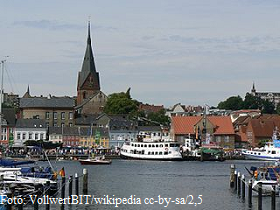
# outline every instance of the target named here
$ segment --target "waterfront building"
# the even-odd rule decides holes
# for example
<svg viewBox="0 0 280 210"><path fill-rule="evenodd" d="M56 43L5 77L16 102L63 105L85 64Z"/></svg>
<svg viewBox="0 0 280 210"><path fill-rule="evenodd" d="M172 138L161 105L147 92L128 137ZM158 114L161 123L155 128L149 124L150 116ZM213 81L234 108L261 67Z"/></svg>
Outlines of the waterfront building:
<svg viewBox="0 0 280 210"><path fill-rule="evenodd" d="M157 142L157 141L162 140L166 140L166 141L170 140L170 135L169 130L168 128L164 128L160 126L138 126L138 135L146 137L144 139Z"/></svg>
<svg viewBox="0 0 280 210"><path fill-rule="evenodd" d="M36 141L41 140L46 140L47 138L47 127L44 119L18 119L16 123L15 129L14 132L14 142L13 146L17 146L20 147L24 146L24 142L28 140L32 140Z"/></svg>
<svg viewBox="0 0 280 210"><path fill-rule="evenodd" d="M69 126L69 127L73 126L74 120L74 113L75 99L67 96L63 97L56 97L52 96L46 97L40 96L42 97L29 97L20 99L20 118L25 119L41 119L46 121L46 126L48 127L52 126L57 127Z"/></svg>
<svg viewBox="0 0 280 210"><path fill-rule="evenodd" d="M187 106L183 105L180 103L176 104L170 109L167 109L166 114L168 116L171 118L173 116L183 116L198 115L202 115L204 110L202 106Z"/></svg>
<svg viewBox="0 0 280 210"><path fill-rule="evenodd" d="M226 149L233 149L235 146L235 134L231 120L230 116L205 116L207 117L199 116L175 116L171 118L171 128L170 132L172 138L184 144L184 140L189 137L193 138L202 139L203 142L206 143L209 141L208 143L212 142ZM207 135L209 138L205 139Z"/></svg>
<svg viewBox="0 0 280 210"><path fill-rule="evenodd" d="M11 145L13 144L14 136L14 131L16 123L16 118L15 109L13 108L3 108L2 111L2 118L1 127L2 131L1 134L0 145L6 146L10 144Z"/></svg>
<svg viewBox="0 0 280 210"><path fill-rule="evenodd" d="M278 115L260 115L262 116L257 116L253 117L249 116L245 117L241 117L234 122L234 125L236 134L236 138L238 146L239 147L258 147L266 141L270 141L272 138L273 132L276 128L280 128L280 116Z"/></svg>

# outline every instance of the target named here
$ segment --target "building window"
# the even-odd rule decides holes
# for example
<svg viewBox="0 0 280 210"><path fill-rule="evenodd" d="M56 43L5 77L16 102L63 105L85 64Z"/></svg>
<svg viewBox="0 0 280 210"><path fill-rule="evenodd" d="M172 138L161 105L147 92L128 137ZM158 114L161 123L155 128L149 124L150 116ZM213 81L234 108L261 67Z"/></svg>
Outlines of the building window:
<svg viewBox="0 0 280 210"><path fill-rule="evenodd" d="M225 142L229 142L229 136L225 136L224 140Z"/></svg>
<svg viewBox="0 0 280 210"><path fill-rule="evenodd" d="M57 122L54 122L53 125L55 127L57 127Z"/></svg>
<svg viewBox="0 0 280 210"><path fill-rule="evenodd" d="M28 139L31 140L32 138L32 132L30 132L29 135Z"/></svg>
<svg viewBox="0 0 280 210"><path fill-rule="evenodd" d="M65 118L65 112L61 112L61 119L64 120Z"/></svg>
<svg viewBox="0 0 280 210"><path fill-rule="evenodd" d="M73 118L73 112L69 112L69 119L72 120Z"/></svg>
<svg viewBox="0 0 280 210"><path fill-rule="evenodd" d="M46 126L49 127L49 122L46 122Z"/></svg>
<svg viewBox="0 0 280 210"><path fill-rule="evenodd" d="M72 127L74 125L71 123L69 123L69 127Z"/></svg>
<svg viewBox="0 0 280 210"><path fill-rule="evenodd" d="M17 133L17 139L20 139L21 137L21 133Z"/></svg>
<svg viewBox="0 0 280 210"><path fill-rule="evenodd" d="M26 138L26 133L23 133L23 137L22 137L24 141Z"/></svg>
<svg viewBox="0 0 280 210"><path fill-rule="evenodd" d="M44 134L42 132L40 135L40 140L43 140L44 138Z"/></svg>
<svg viewBox="0 0 280 210"><path fill-rule="evenodd" d="M35 140L38 140L38 136L39 137L37 132L36 134L35 132Z"/></svg>
<svg viewBox="0 0 280 210"><path fill-rule="evenodd" d="M46 112L46 119L49 119L50 117L50 113L48 112Z"/></svg>
<svg viewBox="0 0 280 210"><path fill-rule="evenodd" d="M54 112L53 115L53 119L57 119L57 112Z"/></svg>
<svg viewBox="0 0 280 210"><path fill-rule="evenodd" d="M84 91L83 94L83 99L86 99L86 91Z"/></svg>

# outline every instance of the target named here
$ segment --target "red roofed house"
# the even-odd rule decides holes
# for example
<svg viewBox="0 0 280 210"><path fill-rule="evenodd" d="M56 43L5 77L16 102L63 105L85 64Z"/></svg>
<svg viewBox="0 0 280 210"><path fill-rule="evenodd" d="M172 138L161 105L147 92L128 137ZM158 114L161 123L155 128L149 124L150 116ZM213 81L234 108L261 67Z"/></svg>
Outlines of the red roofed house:
<svg viewBox="0 0 280 210"><path fill-rule="evenodd" d="M195 138L197 133L201 134L206 131L204 129L206 121L206 129L207 133L211 135L211 141L224 148L235 148L235 134L231 120L230 116L207 116L205 121L202 116L173 116L171 122L171 135L175 140L180 142L184 142L184 139L189 137L189 134L193 138Z"/></svg>

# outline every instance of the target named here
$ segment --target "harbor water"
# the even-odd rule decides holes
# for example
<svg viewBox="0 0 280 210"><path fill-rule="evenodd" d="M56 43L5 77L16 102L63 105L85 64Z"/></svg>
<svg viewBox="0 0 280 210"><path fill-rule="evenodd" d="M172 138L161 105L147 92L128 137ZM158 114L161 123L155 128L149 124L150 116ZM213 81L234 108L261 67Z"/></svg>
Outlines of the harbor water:
<svg viewBox="0 0 280 210"><path fill-rule="evenodd" d="M85 198L82 205L65 205L65 209L103 209L107 210L118 209L152 209L200 209L215 210L219 209L238 210L249 209L247 200L243 201L230 189L229 185L230 165L234 163L241 173L246 175L247 181L249 176L244 167L250 168L252 166L262 166L265 162L253 161L235 161L213 162L186 161L180 162L150 161L128 160L116 159L109 165L100 165L82 166L78 161L67 161L51 162L58 170L64 167L67 177L76 173L82 175L83 168L87 168L89 175L89 190L88 194L91 195L89 203L94 204L86 204ZM263 197L263 209L270 209L270 197ZM115 198L128 199L126 204L113 204ZM93 199L93 195L96 199L101 198L105 199L105 204L96 204L96 200ZM257 197L253 196L253 209L257 209ZM80 179L80 189L79 194L82 194L82 179ZM277 206L280 206L280 199L277 197ZM38 165L46 165L46 162L39 162ZM51 209L58 208L54 204ZM66 196L69 194L66 188ZM134 204L127 204L132 201Z"/></svg>

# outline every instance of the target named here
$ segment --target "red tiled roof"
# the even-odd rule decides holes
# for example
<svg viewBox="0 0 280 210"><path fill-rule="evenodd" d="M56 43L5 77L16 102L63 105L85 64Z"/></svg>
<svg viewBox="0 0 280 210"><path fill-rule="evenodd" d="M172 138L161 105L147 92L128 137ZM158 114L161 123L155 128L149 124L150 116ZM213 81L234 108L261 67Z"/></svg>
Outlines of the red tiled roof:
<svg viewBox="0 0 280 210"><path fill-rule="evenodd" d="M141 110L149 112L158 112L162 110L163 109L164 109L163 105L156 106L156 105L141 104L139 106L139 110Z"/></svg>
<svg viewBox="0 0 280 210"><path fill-rule="evenodd" d="M194 125L198 123L202 118L202 116L175 116L173 117L172 118L172 122L175 134L193 134L195 133L194 129Z"/></svg>
<svg viewBox="0 0 280 210"><path fill-rule="evenodd" d="M280 119L268 119L270 120L264 119L252 119L251 122L252 128L255 136L258 137L272 137L273 132L276 126L279 128L280 124Z"/></svg>
<svg viewBox="0 0 280 210"><path fill-rule="evenodd" d="M217 126L214 135L225 134L235 134L233 127L233 125L229 116L211 116L207 117L213 124Z"/></svg>
<svg viewBox="0 0 280 210"><path fill-rule="evenodd" d="M202 118L202 116L176 116L172 117L172 122L175 134L195 134L194 127ZM214 135L229 134L235 134L231 120L229 116L207 116L210 122L214 125L216 130L215 131Z"/></svg>

